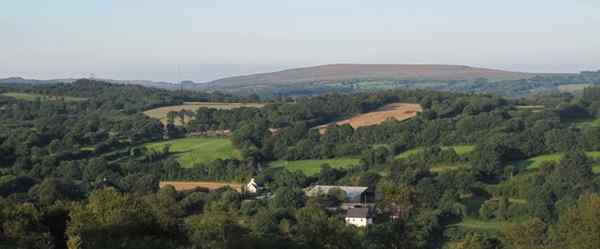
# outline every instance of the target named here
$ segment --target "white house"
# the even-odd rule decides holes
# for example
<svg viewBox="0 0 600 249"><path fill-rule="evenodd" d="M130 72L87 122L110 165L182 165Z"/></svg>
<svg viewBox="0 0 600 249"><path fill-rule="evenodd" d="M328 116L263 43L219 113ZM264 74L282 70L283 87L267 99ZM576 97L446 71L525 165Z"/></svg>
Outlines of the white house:
<svg viewBox="0 0 600 249"><path fill-rule="evenodd" d="M369 208L353 208L348 210L345 219L346 224L354 225L355 226L360 227L364 227L370 224L373 224L372 216Z"/></svg>
<svg viewBox="0 0 600 249"><path fill-rule="evenodd" d="M254 178L252 178L248 184L246 186L246 191L249 193L257 193L259 189L258 184L256 183Z"/></svg>

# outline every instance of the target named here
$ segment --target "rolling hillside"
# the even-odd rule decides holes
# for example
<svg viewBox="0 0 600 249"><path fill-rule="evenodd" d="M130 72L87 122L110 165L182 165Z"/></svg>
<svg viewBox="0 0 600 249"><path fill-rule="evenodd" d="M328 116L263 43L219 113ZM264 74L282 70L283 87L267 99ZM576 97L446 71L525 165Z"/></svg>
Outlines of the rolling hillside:
<svg viewBox="0 0 600 249"><path fill-rule="evenodd" d="M484 79L490 82L506 80L531 79L535 74L499 70L458 65L377 64L332 64L319 66L291 69L282 71L224 78L203 84L196 85L200 90L219 91L244 94L253 93L265 94L276 93L295 95L308 95L326 92L339 92L361 90L394 88L406 86L406 84L418 84L418 87L429 87L436 84L445 84L452 81L469 82L474 82L479 79Z"/></svg>
<svg viewBox="0 0 600 249"><path fill-rule="evenodd" d="M434 81L441 80L473 80L481 78L492 80L522 79L532 77L532 74L456 65L426 65L394 64L332 64L329 65L292 69L277 72L256 74L226 78L213 81L207 84L217 87L233 87L255 85L255 86L266 85L285 85L297 83L322 82L340 82L352 80L430 80Z"/></svg>

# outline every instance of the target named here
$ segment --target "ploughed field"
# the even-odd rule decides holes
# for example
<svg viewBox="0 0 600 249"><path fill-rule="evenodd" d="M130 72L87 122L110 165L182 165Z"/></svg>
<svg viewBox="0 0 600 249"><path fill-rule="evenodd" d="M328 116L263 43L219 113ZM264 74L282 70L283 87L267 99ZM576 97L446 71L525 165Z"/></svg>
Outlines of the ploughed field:
<svg viewBox="0 0 600 249"><path fill-rule="evenodd" d="M418 113L422 111L422 107L418 104L414 103L393 103L384 106L374 111L362 114L346 119L322 125L317 127L321 133L325 132L328 126L335 125L342 125L347 124L351 125L355 129L359 127L368 126L379 124L389 119L393 119L401 121L414 117Z"/></svg>
<svg viewBox="0 0 600 249"><path fill-rule="evenodd" d="M170 152L183 167L192 167L195 165L202 163L207 163L217 159L241 158L240 152L234 148L230 140L226 138L191 137L186 138L176 139L146 144L145 147L152 150L161 151L165 146L170 145Z"/></svg>
<svg viewBox="0 0 600 249"><path fill-rule="evenodd" d="M178 112L184 110L192 111L194 112L200 108L204 107L209 108L226 110L239 108L244 107L254 107L259 108L264 106L266 104L260 103L232 103L210 102L186 102L182 105L166 106L148 110L144 112L145 115L154 118L158 119L165 124L167 120L167 113L174 111ZM179 119L175 119L176 124L181 125ZM190 120L185 120L186 123Z"/></svg>
<svg viewBox="0 0 600 249"><path fill-rule="evenodd" d="M218 182L210 181L163 181L159 182L160 189L169 185L174 187L177 191L181 191L190 190L197 188L205 188L212 191L213 190L228 186L235 190L239 192L241 191L241 185L237 183Z"/></svg>

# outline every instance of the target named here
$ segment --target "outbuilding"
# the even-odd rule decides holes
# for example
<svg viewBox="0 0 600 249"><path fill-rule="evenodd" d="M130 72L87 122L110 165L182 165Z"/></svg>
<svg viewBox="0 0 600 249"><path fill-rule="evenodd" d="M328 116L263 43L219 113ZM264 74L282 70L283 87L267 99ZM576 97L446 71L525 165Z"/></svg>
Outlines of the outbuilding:
<svg viewBox="0 0 600 249"><path fill-rule="evenodd" d="M347 211L345 219L346 224L354 225L355 226L360 227L364 227L370 224L373 224L373 221L370 209L368 208L352 208Z"/></svg>

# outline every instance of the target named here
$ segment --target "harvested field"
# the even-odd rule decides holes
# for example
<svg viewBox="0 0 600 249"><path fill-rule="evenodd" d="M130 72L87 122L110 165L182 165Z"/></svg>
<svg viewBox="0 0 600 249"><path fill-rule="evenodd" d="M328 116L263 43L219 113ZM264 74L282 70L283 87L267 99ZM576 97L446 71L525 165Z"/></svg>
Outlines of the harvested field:
<svg viewBox="0 0 600 249"><path fill-rule="evenodd" d="M145 115L154 118L159 119L161 122L166 123L167 117L167 113L174 111L179 111L186 110L195 112L197 110L202 107L227 110L239 108L244 107L254 107L259 108L264 106L266 104L260 103L230 103L208 102L186 102L182 105L179 105L162 107L148 110L144 112ZM177 125L182 125L178 118L174 120ZM184 121L189 123L189 118Z"/></svg>
<svg viewBox="0 0 600 249"><path fill-rule="evenodd" d="M190 190L197 188L205 188L211 191L217 189L228 186L237 191L241 193L241 184L233 183L220 182L202 181L159 181L159 187L162 188L168 185L173 186L177 191L181 191Z"/></svg>
<svg viewBox="0 0 600 249"><path fill-rule="evenodd" d="M395 119L401 121L414 117L418 113L422 111L422 107L418 104L412 103L393 103L384 106L376 110L371 112L365 113L343 120L315 127L318 128L320 133L324 133L328 126L335 125L335 124L340 125L349 124L355 129L359 127L368 126L379 124L389 119Z"/></svg>

